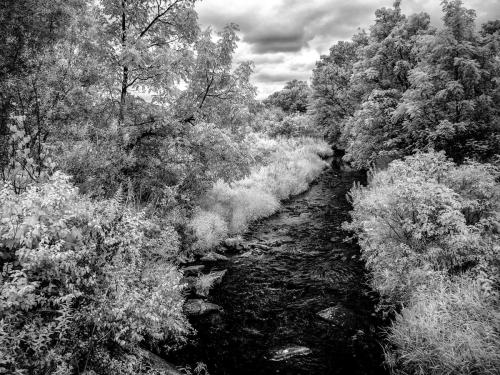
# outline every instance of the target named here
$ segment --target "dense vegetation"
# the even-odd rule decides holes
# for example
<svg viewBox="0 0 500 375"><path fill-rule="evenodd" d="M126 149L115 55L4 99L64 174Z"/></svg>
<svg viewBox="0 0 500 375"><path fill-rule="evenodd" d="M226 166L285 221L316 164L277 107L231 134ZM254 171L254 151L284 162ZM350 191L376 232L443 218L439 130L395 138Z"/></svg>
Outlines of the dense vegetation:
<svg viewBox="0 0 500 375"><path fill-rule="evenodd" d="M351 192L353 221L344 225L357 236L373 287L380 295L379 310L394 320L385 340L387 364L395 374L492 374L500 368L499 288L500 260L500 21L491 21L476 29L474 11L465 9L459 0L443 1L443 27L433 27L427 14L402 15L399 2L376 12L374 24L348 41L336 43L314 68L312 85L294 80L262 102L255 99L256 90L250 81L253 63L234 64L233 55L238 43L237 26L232 23L217 33L199 28L193 0L43 0L7 0L0 9L0 199L0 374L163 374L163 370L147 359L149 351L166 353L181 346L194 332L183 312L184 299L181 263L200 257L227 238L245 232L250 222L275 213L281 200L305 191L327 164L321 159L333 152L322 136L338 150L345 150L344 160L356 169L371 169L368 186L355 186Z"/></svg>
<svg viewBox="0 0 500 375"><path fill-rule="evenodd" d="M345 150L344 159L357 168L371 169L368 187L356 186L351 192L353 207L351 223L346 223L345 228L354 232L362 249L362 256L372 277L371 286L380 293L380 310L395 320L387 332L386 363L395 374L497 374L500 367L499 279L500 269L500 164L500 21L490 21L478 30L475 25L475 12L463 7L461 1L442 1L443 25L440 29L431 25L429 15L423 13L406 16L401 13L400 1L396 1L393 8L377 10L374 23L368 33L361 31L349 41L336 43L327 56L322 56L314 71L312 103L316 124L324 129L330 140L337 148Z"/></svg>
<svg viewBox="0 0 500 375"><path fill-rule="evenodd" d="M346 158L359 168L365 168L380 160L390 160L421 150L443 150L458 163L469 157L484 161L491 160L498 154L500 131L498 123L500 109L498 105L500 90L498 79L500 66L498 62L500 21L488 22L477 31L474 24L475 12L464 8L459 1L443 1L443 28L437 29L431 25L429 15L423 13L406 16L401 13L399 0L392 9L383 8L377 11L369 33L361 32L353 37L352 41L335 44L330 50L330 54L321 58L314 71L313 83L314 109L317 123L328 131L331 139L338 147L347 150Z"/></svg>
<svg viewBox="0 0 500 375"><path fill-rule="evenodd" d="M200 31L193 1L85 0L59 1L18 0L4 2L0 10L0 169L3 182L0 189L0 264L2 268L0 287L0 373L33 374L121 374L160 373L164 371L149 360L148 351L167 352L182 345L193 331L183 311L185 295L180 264L195 258L229 236L243 232L250 221L275 213L280 200L303 191L327 164L320 159L332 152L323 140L303 137L316 134L307 118L295 119L292 125L282 121L286 116L276 117L255 99L255 90L249 80L253 68L250 62L234 65L232 57L238 41L236 26L231 24L215 35L211 29Z"/></svg>

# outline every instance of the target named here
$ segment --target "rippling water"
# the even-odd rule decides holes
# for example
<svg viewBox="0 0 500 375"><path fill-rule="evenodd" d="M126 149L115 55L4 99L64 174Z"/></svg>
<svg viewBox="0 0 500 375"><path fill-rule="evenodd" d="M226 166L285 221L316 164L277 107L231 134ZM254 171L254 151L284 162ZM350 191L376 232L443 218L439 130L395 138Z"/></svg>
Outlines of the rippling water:
<svg viewBox="0 0 500 375"><path fill-rule="evenodd" d="M374 313L375 296L366 285L366 277L362 263L357 260L360 251L356 245L342 242L346 235L339 227L348 217L349 205L345 197L353 182L362 178L360 174L331 169L324 173L308 192L285 203L278 214L252 226L245 236L245 244L253 250L231 257L229 261L207 264L208 268L229 270L221 284L210 293L209 301L224 307L224 314L213 314L191 321L198 332L197 338L182 351L172 355L169 360L179 363L202 361L206 364L211 375L282 374L386 374L382 366L382 350L379 343L381 323ZM311 350L310 354L277 362L269 360L273 351L293 346L304 346ZM327 307L335 307L333 321L325 321L316 314Z"/></svg>

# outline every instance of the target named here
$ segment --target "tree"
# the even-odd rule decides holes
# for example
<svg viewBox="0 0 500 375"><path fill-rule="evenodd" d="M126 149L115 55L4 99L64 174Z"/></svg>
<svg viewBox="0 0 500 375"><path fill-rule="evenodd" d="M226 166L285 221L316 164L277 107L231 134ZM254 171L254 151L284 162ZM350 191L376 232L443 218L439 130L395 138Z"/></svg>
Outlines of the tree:
<svg viewBox="0 0 500 375"><path fill-rule="evenodd" d="M188 88L183 92L178 101L177 118L185 122L201 121L214 123L222 127L234 127L240 120L241 113L249 113L249 107L254 101L256 91L254 86L250 83L250 76L253 71L253 64L249 62L242 62L234 69L233 64L233 56L239 39L237 35L238 26L234 24L229 24L219 33L216 41L213 40L212 30L209 28L202 33L195 46L196 59L187 78Z"/></svg>
<svg viewBox="0 0 500 375"><path fill-rule="evenodd" d="M103 0L101 4L102 8L102 14L100 20L103 24L103 33L99 42L105 47L103 59L109 67L110 79L109 83L111 87L119 86L119 111L118 120L120 128L126 125L127 99L128 93L135 88L142 87L153 93L158 100L163 101L168 100L174 90L174 84L185 77L190 63L191 54L188 49L196 40L198 33L197 17L194 8L195 0L161 0L157 1L149 0Z"/></svg>
<svg viewBox="0 0 500 375"><path fill-rule="evenodd" d="M68 99L81 84L80 79L83 75L79 69L88 62L75 47L75 37L82 29L85 17L79 19L75 16L80 12L86 13L87 9L84 0L60 1L23 1L6 1L0 12L0 21L3 37L0 43L1 52L0 61L0 170L3 180L12 179L32 180L37 178L48 165L46 145L54 130L60 130L63 126L60 121L71 113Z"/></svg>
<svg viewBox="0 0 500 375"><path fill-rule="evenodd" d="M306 81L293 80L286 83L283 89L272 94L264 100L264 104L268 106L273 106L281 108L284 111L290 113L294 113L298 112L303 113L307 112L308 108L311 91Z"/></svg>
<svg viewBox="0 0 500 375"><path fill-rule="evenodd" d="M434 35L419 38L417 42L417 54L418 64L408 72L410 84L393 116L397 121L401 121L411 143L406 146L406 153L410 147L420 149L428 147L446 151L449 156L460 162L467 157L474 157L481 160L488 160L498 153L498 145L500 141L500 110L497 105L500 93L499 33L494 28L495 23L487 23L480 36L474 29L475 11L464 8L461 1L442 1L444 16L444 28Z"/></svg>
<svg viewBox="0 0 500 375"><path fill-rule="evenodd" d="M358 50L367 43L367 37L365 33L360 33L354 38L352 42L340 42L331 47L329 55L323 55L317 63L313 71L312 88L312 105L316 126L325 131L330 141L341 149L340 138L343 126L343 120L352 115L358 103L351 91L350 80L353 70L353 66L356 60Z"/></svg>
<svg viewBox="0 0 500 375"><path fill-rule="evenodd" d="M401 121L397 121L392 115L402 96L409 86L409 71L416 65L418 60L414 49L416 41L420 36L435 32L430 26L430 18L426 13L417 14L407 17L402 14L399 6L399 2L395 2L393 9L384 9L377 10L375 23L370 30L370 35L366 44L358 51L358 58L354 65L352 75L349 83L351 87L350 91L360 104L351 116L346 119L341 138L341 143L345 145L347 153L345 158L360 168L367 167L381 156L387 154L397 157L406 143L406 134L401 131Z"/></svg>
<svg viewBox="0 0 500 375"><path fill-rule="evenodd" d="M444 150L455 160L460 162L469 157L485 160L493 158L496 153L500 139L499 108L493 104L499 99L499 35L497 22L488 22L479 35L474 29L475 12L463 7L461 1L442 1L444 28L438 31L430 26L429 16L423 13L406 17L400 13L399 2L395 3L394 9L381 9L376 12L377 20L371 29L369 41L358 53L349 82L351 96L357 99L360 106L342 124L342 142L347 148L346 158L358 167L367 167L381 157L396 157L410 154L417 150Z"/></svg>

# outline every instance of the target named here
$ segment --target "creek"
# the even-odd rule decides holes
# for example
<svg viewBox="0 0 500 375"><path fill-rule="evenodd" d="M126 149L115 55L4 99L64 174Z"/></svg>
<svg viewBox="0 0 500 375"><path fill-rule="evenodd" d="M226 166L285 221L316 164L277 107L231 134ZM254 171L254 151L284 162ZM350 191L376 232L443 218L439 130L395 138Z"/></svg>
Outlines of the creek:
<svg viewBox="0 0 500 375"><path fill-rule="evenodd" d="M168 359L176 364L202 362L206 364L211 375L304 374L312 375L331 374L385 374L381 342L383 323L374 311L378 296L369 289L365 268L359 258L359 248L356 243L343 241L350 235L341 229L341 223L349 218L350 205L345 196L355 181L363 181L363 174L333 167L326 170L315 182L308 191L285 202L279 212L271 217L253 224L244 236L236 251L226 253L228 260L204 262L206 270L227 270L220 284L209 293L208 302L221 306L223 310L190 319L198 334L184 349L170 355Z"/></svg>

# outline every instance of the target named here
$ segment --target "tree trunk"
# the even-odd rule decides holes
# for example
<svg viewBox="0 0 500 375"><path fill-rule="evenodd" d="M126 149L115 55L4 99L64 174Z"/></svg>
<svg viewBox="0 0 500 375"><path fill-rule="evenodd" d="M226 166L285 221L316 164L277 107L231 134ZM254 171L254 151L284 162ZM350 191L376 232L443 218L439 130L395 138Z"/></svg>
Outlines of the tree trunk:
<svg viewBox="0 0 500 375"><path fill-rule="evenodd" d="M119 131L120 133L122 128L124 123L125 117L126 102L128 83L128 67L124 62L122 73L122 82L120 102L119 113ZM121 35L122 50L125 50L126 46L127 37L126 32L126 0L121 0L122 12Z"/></svg>
<svg viewBox="0 0 500 375"><path fill-rule="evenodd" d="M125 115L126 101L128 82L128 67L123 65L122 82L121 95L120 99L119 118L119 123L120 127L122 127L124 123Z"/></svg>

